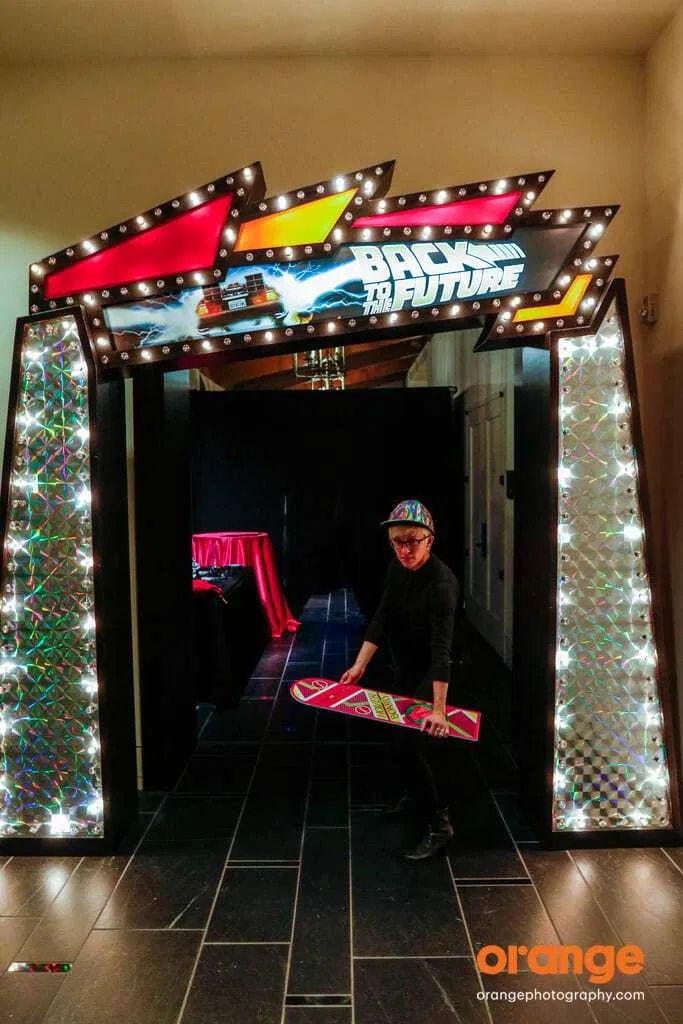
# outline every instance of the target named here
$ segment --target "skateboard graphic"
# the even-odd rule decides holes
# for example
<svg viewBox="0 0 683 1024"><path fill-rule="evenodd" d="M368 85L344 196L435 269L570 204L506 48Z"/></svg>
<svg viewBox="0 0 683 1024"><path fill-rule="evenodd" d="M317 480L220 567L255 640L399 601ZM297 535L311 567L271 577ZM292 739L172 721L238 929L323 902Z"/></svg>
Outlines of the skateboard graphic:
<svg viewBox="0 0 683 1024"><path fill-rule="evenodd" d="M341 683L321 678L304 678L290 684L290 694L298 701L309 706L354 716L364 717L369 720L420 730L422 721L432 710L431 704L409 696L403 696ZM455 738L477 742L479 735L481 712L446 705L446 715L449 727L448 738Z"/></svg>

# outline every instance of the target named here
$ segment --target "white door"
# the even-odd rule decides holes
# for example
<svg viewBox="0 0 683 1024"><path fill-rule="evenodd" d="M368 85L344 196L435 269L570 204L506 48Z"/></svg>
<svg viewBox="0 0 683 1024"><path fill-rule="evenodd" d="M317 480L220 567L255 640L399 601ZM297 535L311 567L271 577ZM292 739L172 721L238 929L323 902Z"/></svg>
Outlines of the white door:
<svg viewBox="0 0 683 1024"><path fill-rule="evenodd" d="M512 501L506 497L507 470L512 468L512 433L511 402L507 401L510 388L494 397L466 411L465 599L467 617L509 667L512 661L512 564L513 530Z"/></svg>

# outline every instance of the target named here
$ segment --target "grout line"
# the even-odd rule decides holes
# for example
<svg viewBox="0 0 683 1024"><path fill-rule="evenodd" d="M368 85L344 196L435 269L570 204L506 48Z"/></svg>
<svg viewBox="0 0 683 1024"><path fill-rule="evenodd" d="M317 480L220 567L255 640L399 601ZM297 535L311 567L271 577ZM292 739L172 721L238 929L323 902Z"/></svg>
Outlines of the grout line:
<svg viewBox="0 0 683 1024"><path fill-rule="evenodd" d="M489 794L495 806L499 816L510 839L514 847L517 858L523 867L527 877L531 880L531 877L524 861L520 854L517 842L510 829L494 794L489 789Z"/></svg>
<svg viewBox="0 0 683 1024"><path fill-rule="evenodd" d="M299 865L292 914L292 922L289 945L289 951L287 959L284 981L281 1017L281 1024L285 1024L286 1012L286 1003L294 942L298 905L303 863L303 855L306 832L306 822L308 813L312 780L311 776L312 760L312 751L311 754L308 783L305 801L299 852Z"/></svg>
<svg viewBox="0 0 683 1024"><path fill-rule="evenodd" d="M231 859L229 862L230 866L236 867L245 866L254 866L258 867L273 866L290 866L294 867L299 866L300 861L296 860L282 859L283 860L276 859L262 860L254 858L252 859L241 858L237 859Z"/></svg>
<svg viewBox="0 0 683 1024"><path fill-rule="evenodd" d="M297 863L274 863L274 862L262 864L252 863L228 862L228 870L294 870L301 866Z"/></svg>
<svg viewBox="0 0 683 1024"><path fill-rule="evenodd" d="M188 981L185 993L176 1018L176 1024L181 1024L182 1018L185 1012L203 948L206 942L210 924L230 861L230 856L233 849L248 800L256 775L263 750L263 743L261 743L257 754L248 786L244 795L239 815L235 824L223 867L216 888L203 931L202 938L199 943L194 963ZM275 696L278 697L282 684L282 680L285 673L294 642L294 635L292 635ZM264 732L268 730L275 706L275 700L271 705Z"/></svg>
<svg viewBox="0 0 683 1024"><path fill-rule="evenodd" d="M290 993L287 998L290 999L310 999L314 998L332 1000L337 1000L337 1002L330 1002L315 1004L310 1004L288 1003L288 1008L308 1008L312 1005L338 1008L343 1007L350 1007L349 1003L340 1001L350 999L350 994L346 993Z"/></svg>
<svg viewBox="0 0 683 1024"><path fill-rule="evenodd" d="M479 886L484 887L500 887L505 886L526 887L533 886L533 882L527 878L501 880L493 879L487 880L485 879L471 880L467 878L454 878L454 882L459 886L470 888Z"/></svg>
<svg viewBox="0 0 683 1024"><path fill-rule="evenodd" d="M32 938L34 934L41 926L45 920L50 909L62 893L73 878L76 872L86 858L81 856L56 894L55 893L48 906L43 913L39 915L33 928L22 944L16 956L18 956L26 943ZM25 904L25 902L20 909L20 913L16 915L10 915L14 917L21 917L21 910Z"/></svg>
<svg viewBox="0 0 683 1024"><path fill-rule="evenodd" d="M92 930L99 932L166 932L170 931L177 932L201 932L204 930L200 927L195 928L175 927L166 926L157 928L147 927L127 927L123 928L117 927L101 927L95 926Z"/></svg>
<svg viewBox="0 0 683 1024"><path fill-rule="evenodd" d="M619 931L614 923L603 907L598 897L594 888L584 874L580 866L573 856L573 851L566 850L567 856L578 872L584 883L587 887L592 898L602 914L604 918L621 945L625 945ZM666 1014L659 1006L656 1000L651 996L653 1002L663 1021L668 1021ZM644 979L644 990L649 992L651 985Z"/></svg>
<svg viewBox="0 0 683 1024"><path fill-rule="evenodd" d="M211 710L208 715L206 715L205 719L199 732L197 738L197 744L200 741L209 721L214 713L215 707L214 705L214 710Z"/></svg>
<svg viewBox="0 0 683 1024"><path fill-rule="evenodd" d="M281 1024L285 1024L287 1005L288 989L293 950L303 863L303 854L305 842L312 785L313 752L317 737L318 713L316 712L310 744L309 761L309 772L305 802L299 853L299 867L293 907L289 949L285 973L281 1018ZM326 625L329 624L329 612L331 600L331 591L328 595ZM322 672L322 656L320 663Z"/></svg>
<svg viewBox="0 0 683 1024"><path fill-rule="evenodd" d="M489 723L496 735L501 749L512 765L517 770L519 770L519 765L511 752L507 748L506 743L503 739L499 729L491 715L489 715Z"/></svg>
<svg viewBox="0 0 683 1024"><path fill-rule="evenodd" d="M540 891L534 882L533 888L539 903L547 917L561 944L562 938L559 928L556 925L554 920L541 895ZM594 1012L592 1005L589 1002L588 1009L591 1017L595 1024L599 1024L599 1021ZM578 976L574 975L576 989L582 992L582 988ZM564 853L571 859L570 852L565 850Z"/></svg>
<svg viewBox="0 0 683 1024"><path fill-rule="evenodd" d="M473 964L479 984L480 990L484 996L483 1000L487 1018L490 1024L494 1024L489 1002L485 997L485 989L479 967L477 963L471 935L468 923L465 914L457 884L456 883L449 857L445 856L450 878L452 883L460 917L462 921Z"/></svg>
<svg viewBox="0 0 683 1024"><path fill-rule="evenodd" d="M285 1009L302 1009L306 1011L313 1009L350 1009L351 1005L348 1003L338 1002L340 1003L321 1003L287 1004ZM326 1015L319 1015L324 1017Z"/></svg>
<svg viewBox="0 0 683 1024"><path fill-rule="evenodd" d="M210 946L265 946L282 945L289 946L290 943L286 940L274 940L252 941L231 941L207 940L203 945Z"/></svg>
<svg viewBox="0 0 683 1024"><path fill-rule="evenodd" d="M355 1024L355 1007L356 1003L355 994L354 947L353 882L352 835L351 773L350 754L347 744L347 816L348 838L348 864L349 898L349 944L350 966L351 1012L351 1024Z"/></svg>
<svg viewBox="0 0 683 1024"><path fill-rule="evenodd" d="M614 934L622 945L624 944L620 934L618 930L613 923L609 916L603 908L594 889L589 880L584 874L580 866L574 858L571 850L565 850L566 855L574 866L584 883L587 887L590 895L599 909L608 925L612 930Z"/></svg>
<svg viewBox="0 0 683 1024"><path fill-rule="evenodd" d="M664 847L658 848L664 853L667 858L676 869L678 871L683 875L683 870L679 864L673 859Z"/></svg>
<svg viewBox="0 0 683 1024"><path fill-rule="evenodd" d="M117 890L140 848L154 822L155 819L160 812L167 799L169 794L165 793L155 811L151 812L150 816L150 820L147 825L134 848L115 885L111 891L105 905L97 916L90 931L97 927L97 922L102 915L112 897Z"/></svg>
<svg viewBox="0 0 683 1024"><path fill-rule="evenodd" d="M394 955L390 956L376 955L359 955L355 956L355 960L421 960L444 959L448 960L455 959L460 959L469 960L473 958L468 954L448 955L450 954L415 954L413 955Z"/></svg>
<svg viewBox="0 0 683 1024"><path fill-rule="evenodd" d="M621 944L624 944L615 925L603 908L592 886L583 873L578 863L574 860L571 849L564 852L579 875L587 889L590 897L598 908L608 926ZM561 941L562 937L536 886L534 885L540 903L551 922L551 923ZM653 997L652 1000L663 1021L669 1021ZM594 1021L600 1024L595 1014L592 1006L589 1002L588 1008ZM583 991L579 978L575 975L578 989ZM644 981L644 989L649 992L649 985Z"/></svg>

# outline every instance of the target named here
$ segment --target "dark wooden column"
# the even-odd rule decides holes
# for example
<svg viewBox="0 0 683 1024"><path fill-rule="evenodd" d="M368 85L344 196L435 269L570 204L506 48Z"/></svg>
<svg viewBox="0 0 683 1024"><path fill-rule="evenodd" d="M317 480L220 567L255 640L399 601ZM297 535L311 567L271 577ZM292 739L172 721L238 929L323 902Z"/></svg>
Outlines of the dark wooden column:
<svg viewBox="0 0 683 1024"><path fill-rule="evenodd" d="M143 373L134 379L133 419L134 423L137 607L143 781L145 790L171 789L194 746L196 735L196 716L191 684L191 616L190 429L188 374L182 372L165 374Z"/></svg>

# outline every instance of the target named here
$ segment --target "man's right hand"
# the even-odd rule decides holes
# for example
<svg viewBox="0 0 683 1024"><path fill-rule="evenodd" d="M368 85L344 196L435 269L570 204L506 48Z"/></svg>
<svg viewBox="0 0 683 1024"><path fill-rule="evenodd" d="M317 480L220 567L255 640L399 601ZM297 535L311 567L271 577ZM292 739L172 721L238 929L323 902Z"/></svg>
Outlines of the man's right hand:
<svg viewBox="0 0 683 1024"><path fill-rule="evenodd" d="M355 664L345 671L339 680L340 683L353 685L359 682L365 671L365 667Z"/></svg>

